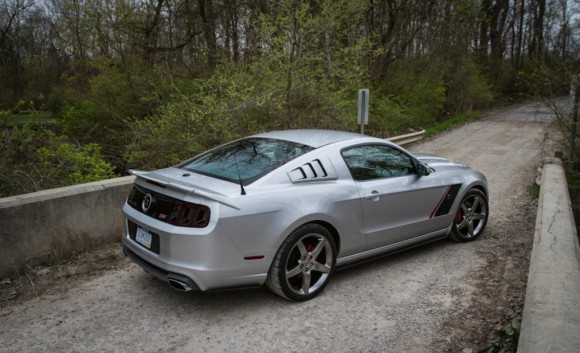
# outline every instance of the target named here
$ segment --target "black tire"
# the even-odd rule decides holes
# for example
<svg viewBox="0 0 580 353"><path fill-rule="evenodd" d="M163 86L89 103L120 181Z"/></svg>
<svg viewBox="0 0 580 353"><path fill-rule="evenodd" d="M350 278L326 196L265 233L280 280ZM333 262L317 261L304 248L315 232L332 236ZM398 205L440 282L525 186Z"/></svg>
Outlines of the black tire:
<svg viewBox="0 0 580 353"><path fill-rule="evenodd" d="M328 283L331 276L334 271L336 262L336 244L330 232L323 226L316 224L306 224L297 229L283 242L275 256L269 271L268 278L266 282L267 287L276 294L291 301L305 301L313 298L322 292Z"/></svg>
<svg viewBox="0 0 580 353"><path fill-rule="evenodd" d="M483 192L477 189L470 189L463 198L455 214L450 238L458 242L466 242L474 240L479 237L484 230L489 216L489 210L487 197Z"/></svg>

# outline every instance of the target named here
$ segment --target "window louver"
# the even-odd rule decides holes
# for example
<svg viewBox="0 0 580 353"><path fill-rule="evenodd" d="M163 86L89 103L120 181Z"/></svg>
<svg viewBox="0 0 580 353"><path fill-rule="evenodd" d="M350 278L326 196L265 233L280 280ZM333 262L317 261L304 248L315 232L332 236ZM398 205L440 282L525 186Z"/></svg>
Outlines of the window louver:
<svg viewBox="0 0 580 353"><path fill-rule="evenodd" d="M294 183L306 182L311 181L315 181L332 180L337 178L337 174L333 167L328 158L324 157L325 158L318 158L304 164L288 172L290 180Z"/></svg>

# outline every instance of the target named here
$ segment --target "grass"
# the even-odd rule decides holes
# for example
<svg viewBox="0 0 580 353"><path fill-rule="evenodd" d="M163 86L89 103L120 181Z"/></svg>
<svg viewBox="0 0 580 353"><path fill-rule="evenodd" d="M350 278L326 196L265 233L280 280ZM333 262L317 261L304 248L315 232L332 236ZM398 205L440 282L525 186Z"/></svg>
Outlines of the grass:
<svg viewBox="0 0 580 353"><path fill-rule="evenodd" d="M516 352L517 350L518 343L521 330L521 317L513 318L511 322L504 325L499 330L494 333L492 338L484 349L480 350L479 353L507 353Z"/></svg>
<svg viewBox="0 0 580 353"><path fill-rule="evenodd" d="M10 114L2 118L6 125L23 125L28 123L31 124L52 124L57 121L51 113L41 112L33 112L35 113L23 114Z"/></svg>
<svg viewBox="0 0 580 353"><path fill-rule="evenodd" d="M534 182L529 186L530 193L535 199L539 199L540 193L540 185L539 185L535 182Z"/></svg>
<svg viewBox="0 0 580 353"><path fill-rule="evenodd" d="M448 131L456 127L478 119L482 116L482 113L478 111L474 111L470 113L461 114L453 117L449 119L432 125L425 128L425 137L433 136L443 132Z"/></svg>

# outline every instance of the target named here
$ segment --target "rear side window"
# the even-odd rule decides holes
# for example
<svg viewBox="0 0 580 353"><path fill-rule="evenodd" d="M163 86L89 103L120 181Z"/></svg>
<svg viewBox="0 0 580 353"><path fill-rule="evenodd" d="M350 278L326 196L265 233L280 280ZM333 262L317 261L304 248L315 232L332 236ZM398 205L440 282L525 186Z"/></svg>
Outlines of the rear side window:
<svg viewBox="0 0 580 353"><path fill-rule="evenodd" d="M313 147L283 140L260 138L249 138L236 141L216 148L183 163L177 167L190 171L224 180L238 183L240 177L243 184L247 185L257 180L268 173L301 155L313 150Z"/></svg>
<svg viewBox="0 0 580 353"><path fill-rule="evenodd" d="M410 157L404 153L394 148L384 145L364 145L346 149L341 152L344 159L351 173L353 179L361 181L368 180L403 176L415 173L415 167Z"/></svg>

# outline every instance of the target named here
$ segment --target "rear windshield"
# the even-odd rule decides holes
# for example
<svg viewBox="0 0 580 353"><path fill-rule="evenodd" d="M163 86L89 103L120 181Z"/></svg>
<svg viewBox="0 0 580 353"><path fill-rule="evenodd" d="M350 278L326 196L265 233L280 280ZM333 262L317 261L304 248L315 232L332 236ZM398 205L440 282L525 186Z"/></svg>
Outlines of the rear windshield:
<svg viewBox="0 0 580 353"><path fill-rule="evenodd" d="M181 164L179 168L228 181L239 183L240 178L245 186L252 183L273 170L297 157L314 149L313 147L283 140L260 138L249 138L232 142L214 149Z"/></svg>

